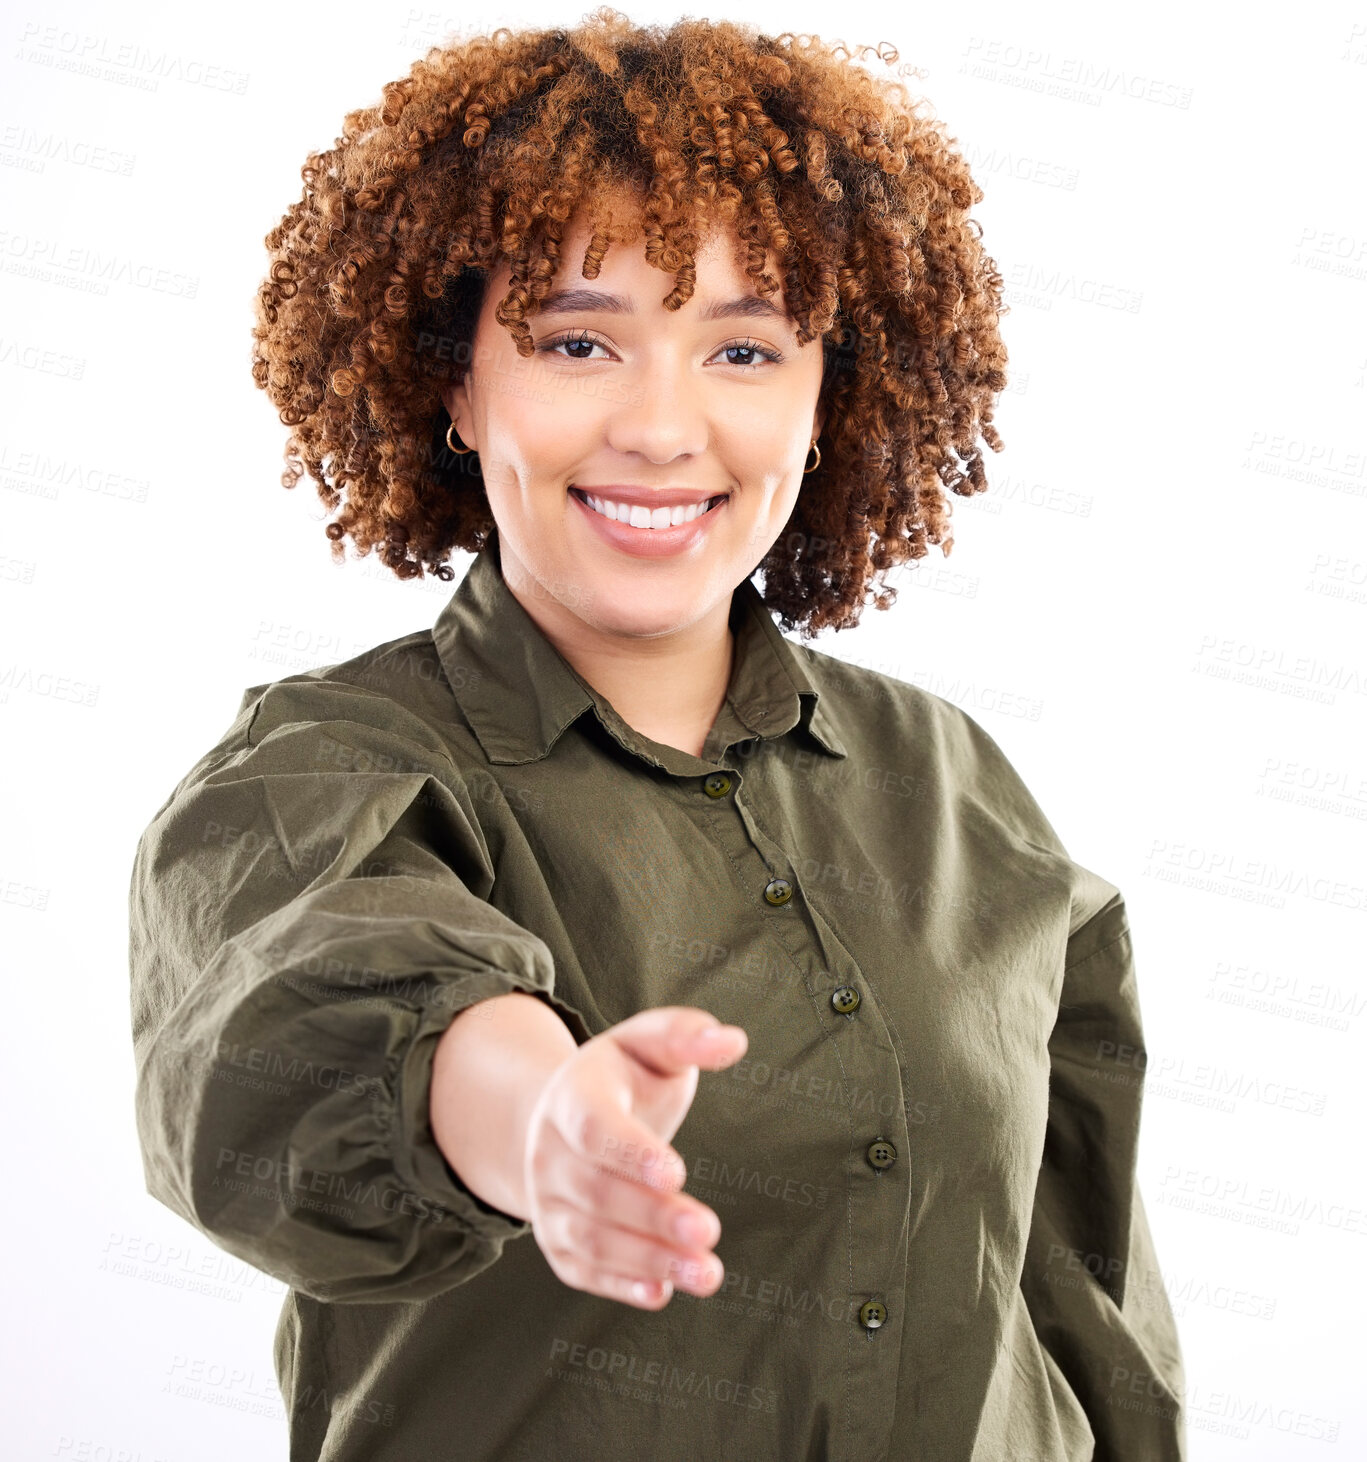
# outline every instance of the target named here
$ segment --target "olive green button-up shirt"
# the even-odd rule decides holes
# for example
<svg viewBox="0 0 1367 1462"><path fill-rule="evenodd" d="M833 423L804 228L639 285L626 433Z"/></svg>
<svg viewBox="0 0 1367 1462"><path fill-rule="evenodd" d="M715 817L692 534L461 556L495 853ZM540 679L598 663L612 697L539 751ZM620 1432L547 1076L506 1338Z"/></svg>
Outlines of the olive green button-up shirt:
<svg viewBox="0 0 1367 1462"><path fill-rule="evenodd" d="M732 596L735 659L726 700L699 757L639 735L571 668L503 583L494 533L432 628L347 660L247 690L233 725L181 780L138 841L132 875L129 935L137 1117L148 1191L224 1249L289 1285L274 1343L294 1462L664 1458L802 1462L1166 1462L1184 1457L1182 1353L1135 1180L1144 1057L1131 934L1119 889L1073 861L991 736L952 702L783 637L748 579ZM748 1054L726 1071L705 1072L674 1144L688 1165L687 1190L719 1214L723 1288L647 1311L570 1288L553 1275L528 1225L468 1191L437 1149L427 1117L434 1046L455 1014L472 1002L517 989L549 1001L581 1043L648 1006L693 1004L747 1030Z"/></svg>

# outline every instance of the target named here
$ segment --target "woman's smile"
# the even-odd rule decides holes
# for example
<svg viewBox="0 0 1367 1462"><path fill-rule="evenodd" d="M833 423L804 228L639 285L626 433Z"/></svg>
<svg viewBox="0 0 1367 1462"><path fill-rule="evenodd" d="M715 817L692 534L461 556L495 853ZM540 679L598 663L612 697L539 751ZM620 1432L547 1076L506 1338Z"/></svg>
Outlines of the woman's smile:
<svg viewBox="0 0 1367 1462"><path fill-rule="evenodd" d="M656 558L684 552L700 542L723 512L730 499L728 494L720 494L699 505L651 509L638 505L630 506L605 495L591 494L572 486L568 494L592 530L606 543L619 550L639 557Z"/></svg>

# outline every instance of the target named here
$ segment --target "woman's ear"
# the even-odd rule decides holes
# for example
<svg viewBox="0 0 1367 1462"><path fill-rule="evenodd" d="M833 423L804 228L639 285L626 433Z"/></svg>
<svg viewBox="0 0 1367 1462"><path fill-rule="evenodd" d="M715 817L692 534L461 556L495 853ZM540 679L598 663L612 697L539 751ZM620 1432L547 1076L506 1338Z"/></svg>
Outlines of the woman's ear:
<svg viewBox="0 0 1367 1462"><path fill-rule="evenodd" d="M445 387L441 393L441 398L455 427L456 434L466 446L478 450L478 444L472 440L469 434L474 430L474 422L473 413L470 407L466 378L462 378L460 382Z"/></svg>

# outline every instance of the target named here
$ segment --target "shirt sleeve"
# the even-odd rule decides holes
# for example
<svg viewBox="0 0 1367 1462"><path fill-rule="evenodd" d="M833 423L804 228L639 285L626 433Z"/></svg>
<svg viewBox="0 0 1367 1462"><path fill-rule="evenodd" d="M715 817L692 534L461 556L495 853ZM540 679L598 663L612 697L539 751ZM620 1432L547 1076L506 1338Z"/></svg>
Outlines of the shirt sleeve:
<svg viewBox="0 0 1367 1462"><path fill-rule="evenodd" d="M507 1242L532 1226L486 1204L461 1183L435 1143L428 1116L433 1055L441 1034L462 1009L491 996L521 989L550 1003L580 1041L587 1038L577 1012L556 999L549 947L488 902L495 874L467 784L431 727L390 698L354 684L315 680L276 682L245 706L223 739L180 783L138 841L131 878L129 947L138 1127L147 1191L227 1251L309 1296L322 1301L418 1301L463 1282L495 1262Z"/></svg>
<svg viewBox="0 0 1367 1462"><path fill-rule="evenodd" d="M1021 1284L1031 1319L1045 1353L1084 1409L1095 1436L1095 1462L1185 1462L1183 1361L1174 1316L1160 1272L1135 1176L1145 1056L1135 978L1131 934L1122 897L1118 893L1071 937L1055 1026L1049 1042L1051 1069L1048 1123Z"/></svg>

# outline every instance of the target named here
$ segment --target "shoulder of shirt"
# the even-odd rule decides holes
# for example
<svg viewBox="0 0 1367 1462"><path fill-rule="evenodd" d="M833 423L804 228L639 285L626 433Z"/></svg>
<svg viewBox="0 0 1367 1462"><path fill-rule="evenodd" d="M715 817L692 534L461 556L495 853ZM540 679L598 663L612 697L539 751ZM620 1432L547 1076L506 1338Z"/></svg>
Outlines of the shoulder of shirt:
<svg viewBox="0 0 1367 1462"><path fill-rule="evenodd" d="M459 714L430 629L420 629L381 643L345 660L310 668L244 689L234 724L225 735L248 747L257 745L273 731L288 724L353 722L401 739L415 756L427 755L453 773L459 770L451 750L453 719Z"/></svg>
<svg viewBox="0 0 1367 1462"><path fill-rule="evenodd" d="M868 754L894 755L937 779L979 799L1010 824L1017 836L1056 852L1064 851L1061 842L999 744L973 716L957 704L918 685L823 652L809 646L793 644L807 672L844 737Z"/></svg>
<svg viewBox="0 0 1367 1462"><path fill-rule="evenodd" d="M970 803L1029 855L1039 856L1072 886L1071 934L1113 935L1125 925L1123 897L1115 885L1072 859L1042 808L995 738L967 710L928 689L793 641L793 645L814 686L829 703L829 713L851 756L883 767L891 763L925 780L942 796Z"/></svg>

